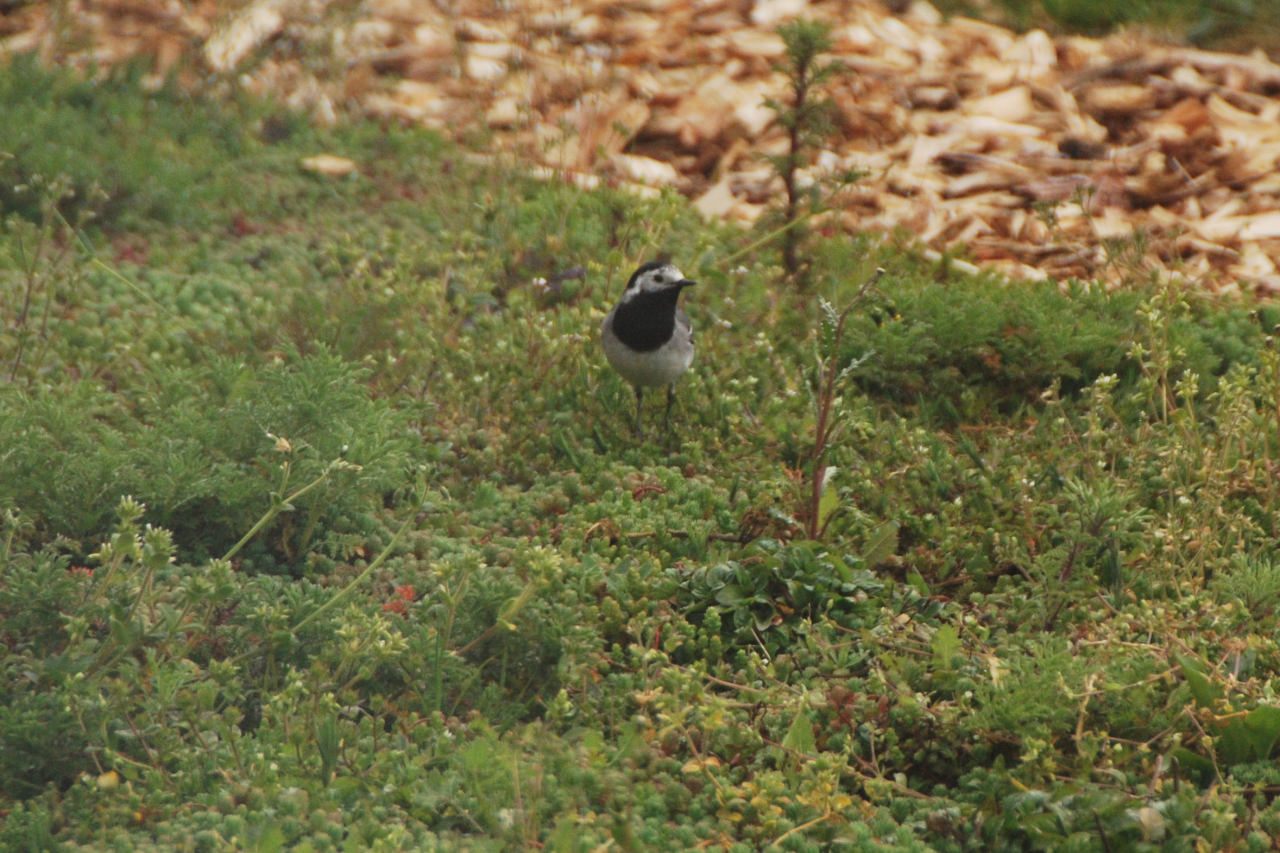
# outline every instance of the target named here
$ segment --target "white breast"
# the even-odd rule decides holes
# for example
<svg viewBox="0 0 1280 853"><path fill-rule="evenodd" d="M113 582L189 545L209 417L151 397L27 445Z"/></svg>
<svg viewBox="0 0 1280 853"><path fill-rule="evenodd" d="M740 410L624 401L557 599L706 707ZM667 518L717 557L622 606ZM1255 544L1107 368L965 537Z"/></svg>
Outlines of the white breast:
<svg viewBox="0 0 1280 853"><path fill-rule="evenodd" d="M633 385L656 387L666 386L686 371L692 363L694 352L692 326L682 312L678 314L676 327L671 340L656 350L649 352L636 352L627 347L612 334L611 327L613 316L612 310L602 325L602 339L606 357L615 370Z"/></svg>

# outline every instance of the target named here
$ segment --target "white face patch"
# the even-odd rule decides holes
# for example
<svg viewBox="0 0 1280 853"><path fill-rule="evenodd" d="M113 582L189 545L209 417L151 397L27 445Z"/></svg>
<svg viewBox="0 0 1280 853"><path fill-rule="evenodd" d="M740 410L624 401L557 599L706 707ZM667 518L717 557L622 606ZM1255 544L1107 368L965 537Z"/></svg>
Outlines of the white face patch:
<svg viewBox="0 0 1280 853"><path fill-rule="evenodd" d="M683 280L684 276L680 270L671 264L667 264L659 268L645 272L636 278L635 283L623 293L621 301L626 302L640 292L651 292L664 290L674 283Z"/></svg>

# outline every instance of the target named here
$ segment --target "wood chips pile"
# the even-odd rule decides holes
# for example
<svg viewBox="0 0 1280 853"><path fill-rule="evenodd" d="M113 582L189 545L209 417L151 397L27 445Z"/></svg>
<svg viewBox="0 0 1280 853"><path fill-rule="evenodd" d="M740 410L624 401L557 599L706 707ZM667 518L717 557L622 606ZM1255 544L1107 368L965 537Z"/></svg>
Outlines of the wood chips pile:
<svg viewBox="0 0 1280 853"><path fill-rule="evenodd" d="M783 189L762 155L785 152L785 138L764 98L786 99L786 80L772 69L784 53L775 27L798 16L827 20L833 25L833 55L847 69L826 88L836 107L837 133L804 176L811 182L856 166L869 174L836 197L838 223L850 229L907 229L932 252L951 250L1016 277L1119 279L1152 271L1214 289L1280 290L1280 67L1263 57L1213 53L1126 39L1052 38L1040 30L1023 35L965 18L946 20L924 1L895 14L871 0L502 0L365 0L266 0L230 5L212 0L69 0L58 4L0 5L0 54L37 50L49 61L102 66L139 54L152 57L157 76L178 68L189 82L228 81L312 111L323 122L349 111L432 127L532 161L536 170L592 187L603 180L648 194L668 185L689 196L703 215L751 224Z"/></svg>

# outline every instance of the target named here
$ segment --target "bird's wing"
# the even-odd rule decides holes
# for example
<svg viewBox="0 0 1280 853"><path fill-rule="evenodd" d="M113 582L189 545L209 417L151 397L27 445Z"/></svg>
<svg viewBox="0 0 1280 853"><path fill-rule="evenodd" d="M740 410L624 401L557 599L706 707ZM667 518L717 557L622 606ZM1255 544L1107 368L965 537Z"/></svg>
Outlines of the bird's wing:
<svg viewBox="0 0 1280 853"><path fill-rule="evenodd" d="M688 340L692 344L694 341L694 330L690 319L685 312L681 308L677 307L676 312L676 321L677 333L686 335Z"/></svg>

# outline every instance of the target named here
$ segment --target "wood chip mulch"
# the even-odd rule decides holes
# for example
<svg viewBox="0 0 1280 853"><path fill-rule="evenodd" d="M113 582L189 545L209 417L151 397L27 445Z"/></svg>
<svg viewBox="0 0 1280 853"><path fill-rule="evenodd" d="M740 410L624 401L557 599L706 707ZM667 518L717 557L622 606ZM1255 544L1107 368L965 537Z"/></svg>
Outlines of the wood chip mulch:
<svg viewBox="0 0 1280 853"><path fill-rule="evenodd" d="M36 51L47 61L102 69L130 57L149 57L157 82L172 71L191 86L239 86L309 111L321 122L359 114L435 128L494 154L514 152L541 174L593 186L603 181L649 195L669 186L688 196L703 216L752 224L784 190L763 156L785 152L786 138L764 98L786 99L786 80L773 67L784 56L777 25L801 16L830 22L841 72L827 88L835 107L836 133L802 176L808 182L858 167L868 175L839 194L827 226L912 232L931 254L950 251L1016 278L1099 279L1113 283L1139 273L1182 279L1212 291L1280 291L1280 67L1260 53L1244 56L1157 44L1134 37L1054 38L1039 29L1022 35L977 20L944 17L922 0L895 14L872 0L503 0L365 0L263 0L231 4L208 0L67 0L63 3L0 4L0 55Z"/></svg>

